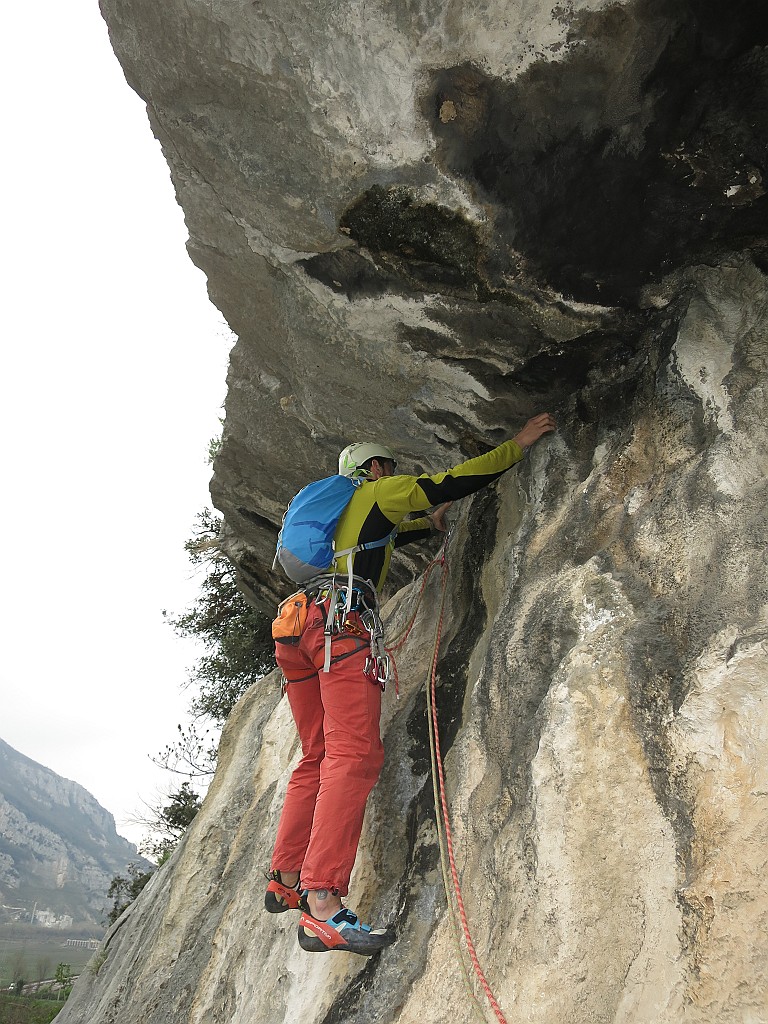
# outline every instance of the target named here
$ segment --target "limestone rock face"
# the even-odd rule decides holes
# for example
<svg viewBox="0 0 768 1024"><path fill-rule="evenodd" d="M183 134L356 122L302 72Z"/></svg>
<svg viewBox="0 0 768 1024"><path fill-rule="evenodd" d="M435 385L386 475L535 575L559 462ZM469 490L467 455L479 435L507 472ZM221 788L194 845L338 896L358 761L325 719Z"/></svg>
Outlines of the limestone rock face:
<svg viewBox="0 0 768 1024"><path fill-rule="evenodd" d="M231 362L225 432L212 487L247 594L262 603L288 591L269 569L277 524L289 497L308 480L333 470L336 452L352 438L378 437L395 447L402 467L439 471L512 435L530 413L547 407L558 417L559 432L537 444L521 467L456 510L436 693L457 864L476 952L507 1021L759 1024L768 1020L768 855L765 387L768 362L768 285L765 272L766 44L762 4L685 0L567 3L309 3L101 0L113 43L163 145L190 230L189 254L208 274L210 292L239 337ZM401 696L384 701L385 769L370 801L349 903L366 917L397 924L399 941L376 959L307 955L295 943L295 915L273 918L262 911L265 870L286 783L298 751L293 726L274 675L249 690L227 722L214 785L179 850L111 931L93 972L80 980L60 1020L93 1024L471 1021L476 1009L463 983L440 869L424 699L441 591L439 570L431 575L414 630L399 657ZM394 636L415 610L424 553L400 564L385 617Z"/></svg>

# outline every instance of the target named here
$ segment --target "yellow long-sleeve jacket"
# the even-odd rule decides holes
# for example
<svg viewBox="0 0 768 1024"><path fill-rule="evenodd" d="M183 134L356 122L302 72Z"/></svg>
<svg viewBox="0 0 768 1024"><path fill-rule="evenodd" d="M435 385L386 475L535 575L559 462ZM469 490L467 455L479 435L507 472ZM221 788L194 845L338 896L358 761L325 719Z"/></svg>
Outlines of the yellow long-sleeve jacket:
<svg viewBox="0 0 768 1024"><path fill-rule="evenodd" d="M524 452L514 440L508 440L488 453L460 464L444 473L416 476L402 474L365 482L355 492L340 519L334 537L335 550L341 551L385 537L397 527L397 534L392 543L380 548L354 554L354 574L360 577L371 580L380 592L387 575L393 548L428 535L431 525L426 517L413 520L404 519L410 513L423 511L447 501L453 501L467 496L490 484L523 458ZM336 569L347 573L347 557L340 557Z"/></svg>

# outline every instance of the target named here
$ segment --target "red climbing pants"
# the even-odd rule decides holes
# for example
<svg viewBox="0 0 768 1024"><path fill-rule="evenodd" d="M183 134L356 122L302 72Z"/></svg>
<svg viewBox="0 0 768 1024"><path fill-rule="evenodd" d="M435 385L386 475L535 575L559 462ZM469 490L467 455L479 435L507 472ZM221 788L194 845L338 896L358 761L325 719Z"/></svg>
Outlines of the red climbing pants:
<svg viewBox="0 0 768 1024"><path fill-rule="evenodd" d="M369 639L355 612L350 617L352 631L332 637L332 660L329 674L322 672L325 645L323 608L311 603L299 645L276 644L276 659L287 681L287 694L301 742L302 756L289 781L271 863L272 869L300 873L302 887L310 890L327 889L345 897L359 842L367 798L379 775L384 757L380 734L381 688L364 674L364 665L370 652Z"/></svg>

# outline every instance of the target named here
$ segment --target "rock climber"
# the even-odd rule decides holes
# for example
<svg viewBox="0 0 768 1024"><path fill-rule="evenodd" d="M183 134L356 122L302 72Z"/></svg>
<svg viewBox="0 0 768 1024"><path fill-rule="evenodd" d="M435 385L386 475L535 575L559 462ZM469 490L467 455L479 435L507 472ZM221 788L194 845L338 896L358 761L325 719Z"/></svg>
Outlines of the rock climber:
<svg viewBox="0 0 768 1024"><path fill-rule="evenodd" d="M335 549L340 552L399 530L393 544L357 552L354 556L353 600L346 601L347 569L344 558L335 566L340 582L331 584L329 575L307 585L307 616L300 639L296 645L276 644L276 658L286 681L286 691L301 742L302 756L289 781L272 857L265 906L272 914L292 909L302 910L297 938L306 951L344 950L369 956L395 941L392 929L370 928L343 904L355 860L367 798L379 776L384 756L380 733L381 686L369 641L376 612L376 593L382 589L389 567L392 547L427 536L430 530L446 531L445 513L450 504L492 483L524 457L524 450L557 427L552 416L545 412L530 419L516 436L481 456L436 475L397 475L394 452L382 444L362 442L350 444L339 456L339 474L363 480L339 519L334 538ZM330 602L337 597L339 587L344 608L341 625L331 637L330 662L325 654ZM430 510L425 517L406 521L407 514Z"/></svg>

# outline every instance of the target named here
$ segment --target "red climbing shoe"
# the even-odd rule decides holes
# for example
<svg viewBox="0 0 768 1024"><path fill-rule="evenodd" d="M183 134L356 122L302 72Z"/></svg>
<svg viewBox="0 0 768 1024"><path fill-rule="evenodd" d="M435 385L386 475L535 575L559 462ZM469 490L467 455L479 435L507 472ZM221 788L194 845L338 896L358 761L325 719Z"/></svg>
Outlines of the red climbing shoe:
<svg viewBox="0 0 768 1024"><path fill-rule="evenodd" d="M302 899L299 880L291 888L282 882L280 871L272 870L265 876L269 881L265 897L265 909L271 913L282 913L290 909L305 909Z"/></svg>
<svg viewBox="0 0 768 1024"><path fill-rule="evenodd" d="M373 929L368 925L361 923L356 914L343 906L342 909L326 921L317 920L305 910L300 919L298 930L298 940L302 949L311 952L346 951L369 956L392 944L397 937L392 929Z"/></svg>

